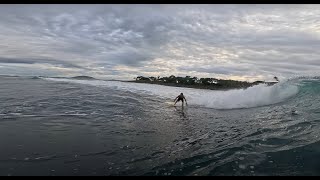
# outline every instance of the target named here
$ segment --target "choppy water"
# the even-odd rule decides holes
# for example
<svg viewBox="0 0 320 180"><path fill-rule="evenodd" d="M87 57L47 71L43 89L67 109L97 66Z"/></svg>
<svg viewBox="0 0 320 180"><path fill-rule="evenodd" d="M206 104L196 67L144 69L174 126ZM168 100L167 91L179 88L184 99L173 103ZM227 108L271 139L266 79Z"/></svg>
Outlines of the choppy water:
<svg viewBox="0 0 320 180"><path fill-rule="evenodd" d="M320 128L319 124L320 116L320 81L318 77L306 77L294 78L272 86L259 85L245 90L216 91L111 81L54 79L33 79L25 77L0 77L0 175L144 175L320 175L320 145L319 138ZM166 102L173 100L181 92L185 93L189 106L182 108L170 107Z"/></svg>

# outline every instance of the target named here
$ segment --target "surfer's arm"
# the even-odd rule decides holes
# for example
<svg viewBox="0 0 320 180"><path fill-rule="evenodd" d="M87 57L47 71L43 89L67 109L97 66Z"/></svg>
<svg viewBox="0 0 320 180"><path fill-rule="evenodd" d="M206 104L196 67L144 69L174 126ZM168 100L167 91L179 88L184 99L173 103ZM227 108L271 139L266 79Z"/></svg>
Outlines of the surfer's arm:
<svg viewBox="0 0 320 180"><path fill-rule="evenodd" d="M174 103L178 97L178 96L174 99Z"/></svg>
<svg viewBox="0 0 320 180"><path fill-rule="evenodd" d="M186 100L186 104L187 106L187 101L185 97L184 98L185 102Z"/></svg>

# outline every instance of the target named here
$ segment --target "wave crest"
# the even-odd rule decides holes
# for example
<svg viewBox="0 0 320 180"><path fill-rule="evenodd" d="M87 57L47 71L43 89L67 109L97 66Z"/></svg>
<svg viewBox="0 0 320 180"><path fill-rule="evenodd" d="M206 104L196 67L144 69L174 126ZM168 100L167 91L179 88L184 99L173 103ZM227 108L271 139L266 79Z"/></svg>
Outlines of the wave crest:
<svg viewBox="0 0 320 180"><path fill-rule="evenodd" d="M279 83L272 86L268 86L264 84L257 85L246 89L240 89L224 91L219 91L199 89L176 87L148 84L113 81L93 80L79 80L65 79L45 78L50 80L84 84L96 86L101 86L114 88L119 90L128 91L136 93L150 95L155 96L166 99L174 99L180 92L184 93L187 99L189 105L194 106L198 106L217 109L228 109L249 108L262 106L274 104L282 102L286 100L291 97L295 96L299 91L299 86L290 80Z"/></svg>

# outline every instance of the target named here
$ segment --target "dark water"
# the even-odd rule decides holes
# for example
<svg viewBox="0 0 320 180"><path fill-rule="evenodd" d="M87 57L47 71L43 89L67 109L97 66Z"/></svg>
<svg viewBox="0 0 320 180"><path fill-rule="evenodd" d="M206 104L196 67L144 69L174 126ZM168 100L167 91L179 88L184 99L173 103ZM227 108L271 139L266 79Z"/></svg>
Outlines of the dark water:
<svg viewBox="0 0 320 180"><path fill-rule="evenodd" d="M189 106L183 108L179 106L175 108L163 102L171 101L169 91L184 90L171 87L164 89L151 85L142 85L86 81L53 81L46 79L33 79L25 77L0 77L0 176L35 175L197 175L320 175L320 128L319 124L320 116L319 100L320 80L307 78L295 81L294 86L299 90L283 99L275 93L279 92L273 87L267 91L267 87L226 92L208 101L209 95L202 99L200 94L209 93L219 93L213 91L207 92L194 89L185 90L187 96L193 94L189 99ZM262 92L282 100L261 106L260 104L268 101L259 99ZM217 104L221 107L230 107L232 103L240 106L235 109L209 108ZM288 82L283 84L281 93L287 90ZM248 105L252 106L255 102L257 107L243 108ZM257 97L250 91L259 91ZM291 113L294 109L298 113ZM248 99L248 94L253 97Z"/></svg>

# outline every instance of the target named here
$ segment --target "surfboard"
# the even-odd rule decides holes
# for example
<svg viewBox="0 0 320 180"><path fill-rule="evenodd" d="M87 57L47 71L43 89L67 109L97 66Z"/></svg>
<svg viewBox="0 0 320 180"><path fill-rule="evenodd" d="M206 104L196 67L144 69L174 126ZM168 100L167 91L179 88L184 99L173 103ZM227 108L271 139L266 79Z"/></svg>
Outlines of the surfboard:
<svg viewBox="0 0 320 180"><path fill-rule="evenodd" d="M174 107L178 104L174 105L174 102L170 101L172 102L169 101L167 101L164 103L171 107Z"/></svg>
<svg viewBox="0 0 320 180"><path fill-rule="evenodd" d="M166 104L170 107L180 107L181 106L181 102L177 102L174 106L174 102L172 101L166 101L165 104ZM184 107L188 107L189 105L184 104L183 108Z"/></svg>

